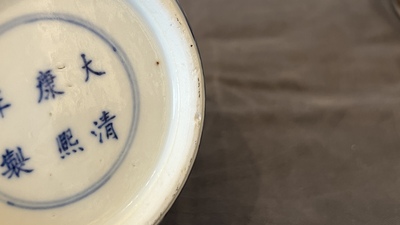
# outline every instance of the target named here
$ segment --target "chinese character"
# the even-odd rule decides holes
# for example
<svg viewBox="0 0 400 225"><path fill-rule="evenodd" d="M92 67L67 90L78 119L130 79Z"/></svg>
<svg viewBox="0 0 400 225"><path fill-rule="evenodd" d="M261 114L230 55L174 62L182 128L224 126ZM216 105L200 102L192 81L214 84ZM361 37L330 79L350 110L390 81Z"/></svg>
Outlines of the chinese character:
<svg viewBox="0 0 400 225"><path fill-rule="evenodd" d="M59 134L56 140L57 140L59 151L60 155L61 153L61 158L63 159L68 156L69 156L73 153L77 153L79 151L77 150L84 151L84 148L79 146L79 141L77 138L74 142L73 139L74 138L71 129L69 129Z"/></svg>
<svg viewBox="0 0 400 225"><path fill-rule="evenodd" d="M104 111L103 110L102 115L99 120L101 121L95 121L94 124L98 130L102 130L103 132L100 131L98 134L96 131L91 131L92 135L99 137L99 142L102 143L103 143L103 133L105 133L107 139L110 139L111 137L117 140L118 140L118 138L117 134L114 129L113 126L112 120L113 120L117 117L115 116L111 116L110 117L109 112ZM103 130L101 129L104 128Z"/></svg>
<svg viewBox="0 0 400 225"><path fill-rule="evenodd" d="M11 179L14 175L19 178L20 176L20 172L30 173L34 170L30 169L26 169L25 166L25 162L29 160L31 158L25 158L23 154L21 147L17 147L17 151L11 150L6 149L6 153L2 156L3 161L1 165L0 166L8 168L6 172L2 173L3 176L8 176L8 179Z"/></svg>
<svg viewBox="0 0 400 225"><path fill-rule="evenodd" d="M84 66L81 66L83 67L81 68L86 70L86 77L85 82L88 82L89 78L89 74L92 73L95 75L100 76L104 75L105 74L107 73L105 72L101 72L95 71L89 67L92 62L92 60L87 61L86 59L86 55L85 54L81 54L81 56L84 62Z"/></svg>
<svg viewBox="0 0 400 225"><path fill-rule="evenodd" d="M39 74L38 78L37 76L38 83L37 88L40 90L39 101L38 101L40 104L43 99L48 100L50 96L51 97L54 99L55 99L56 95L60 95L65 93L64 92L55 90L55 86L54 81L56 77L50 73L53 71L49 70L44 73L40 71Z"/></svg>
<svg viewBox="0 0 400 225"><path fill-rule="evenodd" d="M1 102L3 101L3 98L0 97L0 115L3 119L4 118L4 114L3 110L10 107L12 105L10 104L6 104L2 106ZM0 93L1 95L1 90Z"/></svg>

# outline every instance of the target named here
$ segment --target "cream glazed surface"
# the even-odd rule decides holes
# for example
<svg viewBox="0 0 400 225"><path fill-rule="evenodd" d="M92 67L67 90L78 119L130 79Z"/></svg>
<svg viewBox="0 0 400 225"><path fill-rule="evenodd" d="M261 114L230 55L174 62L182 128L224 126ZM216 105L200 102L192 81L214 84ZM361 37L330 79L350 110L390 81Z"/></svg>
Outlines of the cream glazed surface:
<svg viewBox="0 0 400 225"><path fill-rule="evenodd" d="M74 224L78 225L95 224L155 224L161 219L179 192L190 170L199 144L204 112L204 88L201 65L195 42L181 10L175 1L140 0L136 1L64 0L1 0L0 5L0 147L0 224L14 225L47 224Z"/></svg>

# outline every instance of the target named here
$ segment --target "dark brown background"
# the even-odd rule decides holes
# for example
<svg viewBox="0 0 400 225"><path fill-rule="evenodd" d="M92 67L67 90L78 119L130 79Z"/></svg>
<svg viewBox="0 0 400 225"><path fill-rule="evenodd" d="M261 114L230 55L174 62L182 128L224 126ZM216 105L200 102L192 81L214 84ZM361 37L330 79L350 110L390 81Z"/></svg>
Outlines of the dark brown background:
<svg viewBox="0 0 400 225"><path fill-rule="evenodd" d="M198 157L188 181L180 196L161 225L331 225L389 225L400 224L400 22L385 0L180 0L195 33L203 59L207 89L207 111L203 138Z"/></svg>

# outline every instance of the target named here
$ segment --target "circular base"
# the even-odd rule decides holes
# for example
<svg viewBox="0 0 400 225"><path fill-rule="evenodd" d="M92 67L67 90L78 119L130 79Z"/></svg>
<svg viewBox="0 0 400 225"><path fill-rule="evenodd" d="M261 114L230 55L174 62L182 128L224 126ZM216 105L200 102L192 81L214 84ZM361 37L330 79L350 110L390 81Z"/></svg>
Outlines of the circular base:
<svg viewBox="0 0 400 225"><path fill-rule="evenodd" d="M183 15L175 1L160 2L155 0L139 1L98 1L60 0L56 2L27 0L15 1L0 2L0 70L0 128L0 223L11 225L50 224L152 224L157 222L170 206L187 177L197 150L203 122L204 108L204 87L200 60L192 35Z"/></svg>

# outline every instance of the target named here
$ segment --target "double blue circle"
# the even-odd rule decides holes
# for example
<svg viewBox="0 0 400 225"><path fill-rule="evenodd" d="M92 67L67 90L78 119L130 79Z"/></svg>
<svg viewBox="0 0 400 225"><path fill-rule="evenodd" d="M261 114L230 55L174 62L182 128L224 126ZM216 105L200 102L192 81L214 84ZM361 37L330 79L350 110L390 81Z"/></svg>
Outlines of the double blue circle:
<svg viewBox="0 0 400 225"><path fill-rule="evenodd" d="M133 142L137 127L137 123L139 116L139 93L134 72L130 64L127 56L117 43L104 32L89 22L70 15L62 14L33 14L14 19L0 26L0 35L1 35L19 26L29 24L45 21L57 21L74 25L83 28L99 37L103 42L109 46L116 55L123 66L130 82L132 92L133 106L133 117L129 136L121 153L111 168L102 178L85 190L75 195L62 199L51 201L29 201L5 194L0 191L0 200L9 205L15 207L33 210L43 210L61 207L74 203L83 199L97 191L100 188L110 179L120 166L131 147Z"/></svg>

